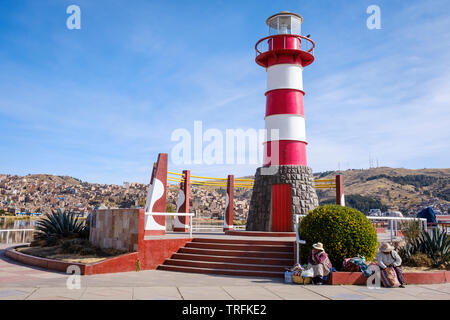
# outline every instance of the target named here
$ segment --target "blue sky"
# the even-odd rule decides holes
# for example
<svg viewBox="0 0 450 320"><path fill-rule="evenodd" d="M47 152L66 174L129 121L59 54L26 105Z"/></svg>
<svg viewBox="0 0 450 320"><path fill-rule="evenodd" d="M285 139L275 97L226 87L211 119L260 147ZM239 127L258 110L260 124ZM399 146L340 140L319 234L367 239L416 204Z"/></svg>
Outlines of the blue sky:
<svg viewBox="0 0 450 320"><path fill-rule="evenodd" d="M16 174L43 173L72 176L91 182L120 184L124 181L148 182L152 165L159 151L169 153L169 167L176 172L184 168L170 163L170 151L176 143L170 140L171 132L179 127L192 131L194 120L202 120L204 129L264 128L266 72L254 62L254 43L268 34L265 19L276 12L287 10L301 14L305 20L301 31L316 41L315 62L304 70L305 106L308 144L308 164L316 171L369 167L369 155L382 166L413 168L449 167L450 149L450 1L279 1L194 1L56 0L50 1L0 0L0 173ZM254 174L257 165L190 165L193 174L215 176ZM68 30L66 9L71 3L81 7L81 30ZM366 27L367 7L374 4L381 8L381 30L370 30Z"/></svg>

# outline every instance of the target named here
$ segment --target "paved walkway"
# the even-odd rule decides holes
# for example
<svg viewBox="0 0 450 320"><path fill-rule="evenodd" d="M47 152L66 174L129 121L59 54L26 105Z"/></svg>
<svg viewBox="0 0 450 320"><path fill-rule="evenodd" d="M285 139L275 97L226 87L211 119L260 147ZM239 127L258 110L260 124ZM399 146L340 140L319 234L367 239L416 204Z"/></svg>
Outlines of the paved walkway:
<svg viewBox="0 0 450 320"><path fill-rule="evenodd" d="M80 289L67 289L67 282L69 275L24 265L11 260L4 256L5 245L0 245L0 300L9 299L63 299L104 300L108 299L179 300L183 299L190 300L208 299L215 300L238 300L242 299L257 300L280 300L284 299L305 300L341 300L406 299L411 300L439 299L450 300L450 284L422 285L410 285L405 288L385 289L369 289L363 286L323 286L284 284L283 279L273 278L261 278L192 274L155 270L88 276L80 276Z"/></svg>

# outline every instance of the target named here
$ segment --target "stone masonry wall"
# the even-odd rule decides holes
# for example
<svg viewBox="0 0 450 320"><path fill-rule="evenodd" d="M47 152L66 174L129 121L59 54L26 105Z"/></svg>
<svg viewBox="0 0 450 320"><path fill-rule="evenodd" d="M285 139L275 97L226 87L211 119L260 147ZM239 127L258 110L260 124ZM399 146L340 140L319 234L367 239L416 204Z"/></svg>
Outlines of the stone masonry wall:
<svg viewBox="0 0 450 320"><path fill-rule="evenodd" d="M139 216L139 209L106 209L104 210L96 210L91 216L90 235L89 239L92 244L104 248L111 248L133 252L138 250L138 238Z"/></svg>
<svg viewBox="0 0 450 320"><path fill-rule="evenodd" d="M318 206L318 198L314 186L314 179L312 169L304 166L290 165L278 166L278 172L273 175L261 175L261 168L258 168L256 172L246 229L248 231L272 231L270 223L271 219L271 210L272 184L291 184L292 207L291 214L306 214ZM293 223L292 225L292 231L294 231Z"/></svg>

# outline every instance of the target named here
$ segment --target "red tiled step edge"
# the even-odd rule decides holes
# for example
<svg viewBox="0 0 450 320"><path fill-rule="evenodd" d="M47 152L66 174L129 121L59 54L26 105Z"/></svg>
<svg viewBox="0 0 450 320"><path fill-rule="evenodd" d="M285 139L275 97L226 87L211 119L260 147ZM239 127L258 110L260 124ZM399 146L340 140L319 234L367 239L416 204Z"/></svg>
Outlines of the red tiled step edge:
<svg viewBox="0 0 450 320"><path fill-rule="evenodd" d="M289 266L294 264L294 259L292 258L288 259L284 258L276 258L254 257L249 257L227 256L212 255L200 254L176 253L172 255L171 259L189 260L198 261L224 262L233 263L256 264L283 265Z"/></svg>
<svg viewBox="0 0 450 320"><path fill-rule="evenodd" d="M254 236L259 237L257 236L264 237L296 237L296 233L294 232L271 232L251 231L236 231L232 230L230 231L225 231L226 236L227 235L244 236Z"/></svg>
<svg viewBox="0 0 450 320"><path fill-rule="evenodd" d="M8 257L16 261L29 265L62 272L66 272L68 267L73 265L79 266L81 275L88 275L109 273L133 271L136 271L137 265L138 253L134 252L125 254L94 263L89 264L81 263L68 262L33 256L18 252L14 249L21 247L26 247L24 246L16 246L5 249L5 255Z"/></svg>
<svg viewBox="0 0 450 320"><path fill-rule="evenodd" d="M212 269L223 269L246 270L262 271L279 272L284 272L285 268L289 268L289 265L263 265L253 264L231 263L221 262L199 261L186 260L172 259L167 259L163 265L173 265L177 266L190 267Z"/></svg>
<svg viewBox="0 0 450 320"><path fill-rule="evenodd" d="M161 265L157 267L160 270L172 271L194 273L210 274L227 275L241 276L264 277L284 277L284 272L259 271L249 270L225 269L202 268L194 267L181 266L169 265Z"/></svg>
<svg viewBox="0 0 450 320"><path fill-rule="evenodd" d="M230 250L211 249L197 248L183 247L179 249L178 253L195 254L201 255L218 256L224 256L243 257L278 258L283 258L288 259L292 258L293 254L292 252L278 252L270 251L272 252L254 251Z"/></svg>
<svg viewBox="0 0 450 320"><path fill-rule="evenodd" d="M192 248L214 249L227 250L255 251L263 251L270 252L268 251L283 252L292 252L294 248L290 245L261 245L239 244L225 244L213 243L195 242L187 243L185 247Z"/></svg>
<svg viewBox="0 0 450 320"><path fill-rule="evenodd" d="M438 271L434 272L404 272L405 280L407 284L425 284L450 283L450 271ZM336 285L365 285L368 278L364 277L361 272L333 272L329 280L329 284Z"/></svg>
<svg viewBox="0 0 450 320"><path fill-rule="evenodd" d="M283 241L263 240L241 239L227 239L219 238L221 239L207 238L195 238L191 241L194 243L212 243L233 244L237 244L258 245L262 245L289 246L293 248L295 241Z"/></svg>

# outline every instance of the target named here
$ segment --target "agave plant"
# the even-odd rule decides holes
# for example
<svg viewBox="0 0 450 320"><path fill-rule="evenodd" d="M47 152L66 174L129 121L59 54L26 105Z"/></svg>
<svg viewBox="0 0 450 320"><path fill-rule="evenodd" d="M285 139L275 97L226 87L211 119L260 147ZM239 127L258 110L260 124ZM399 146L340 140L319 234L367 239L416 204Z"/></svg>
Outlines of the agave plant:
<svg viewBox="0 0 450 320"><path fill-rule="evenodd" d="M433 265L437 266L448 263L450 262L450 238L445 231L442 231L438 228L434 228L431 233L431 235L427 232L422 232L419 237L418 242L418 248L420 252L426 253L433 261Z"/></svg>
<svg viewBox="0 0 450 320"><path fill-rule="evenodd" d="M79 219L75 213L71 212L63 212L60 208L56 212L54 211L50 214L43 218L37 221L34 238L37 240L45 240L49 246L50 245L55 244L59 239L75 237L81 237L85 229L85 225L83 221Z"/></svg>
<svg viewBox="0 0 450 320"><path fill-rule="evenodd" d="M399 253L403 260L409 260L414 254L418 253L418 246L409 242L405 246L400 248L399 251Z"/></svg>
<svg viewBox="0 0 450 320"><path fill-rule="evenodd" d="M442 231L438 228L434 228L431 232L431 236L429 232L422 231L418 237L409 241L399 252L402 257L407 260L413 255L419 252L427 255L431 258L433 262L433 266L437 267L443 264L445 265L450 263L450 238L445 231Z"/></svg>

